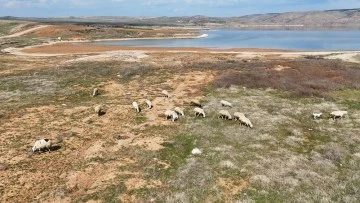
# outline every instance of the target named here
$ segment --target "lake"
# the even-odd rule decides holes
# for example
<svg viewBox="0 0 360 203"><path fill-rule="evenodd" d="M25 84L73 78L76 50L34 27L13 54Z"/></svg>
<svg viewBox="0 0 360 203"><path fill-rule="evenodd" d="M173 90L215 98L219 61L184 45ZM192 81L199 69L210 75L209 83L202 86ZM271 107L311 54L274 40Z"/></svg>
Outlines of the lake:
<svg viewBox="0 0 360 203"><path fill-rule="evenodd" d="M172 39L150 40L137 40L115 41L103 41L93 42L90 44L97 45L129 46L163 47L195 47L218 48L224 49L231 48L267 48L276 49L299 50L360 50L360 31L266 31L222 30L206 31L201 31L201 34L207 34L209 37L196 39Z"/></svg>

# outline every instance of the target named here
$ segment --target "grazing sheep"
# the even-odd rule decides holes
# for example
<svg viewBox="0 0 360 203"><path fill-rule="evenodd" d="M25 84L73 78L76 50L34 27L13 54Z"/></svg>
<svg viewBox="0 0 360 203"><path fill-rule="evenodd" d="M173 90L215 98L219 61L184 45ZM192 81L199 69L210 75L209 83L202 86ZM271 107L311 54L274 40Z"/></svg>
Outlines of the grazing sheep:
<svg viewBox="0 0 360 203"><path fill-rule="evenodd" d="M240 123L243 124L248 127L253 128L253 126L251 122L248 118L244 117L241 117L240 119Z"/></svg>
<svg viewBox="0 0 360 203"><path fill-rule="evenodd" d="M175 107L174 110L176 113L182 116L184 116L184 114L183 110L179 107Z"/></svg>
<svg viewBox="0 0 360 203"><path fill-rule="evenodd" d="M201 114L205 119L205 114L204 110L198 107L196 107L194 108L195 114L196 116L200 116Z"/></svg>
<svg viewBox="0 0 360 203"><path fill-rule="evenodd" d="M219 113L219 118L231 120L232 118L231 114L226 110L220 110Z"/></svg>
<svg viewBox="0 0 360 203"><path fill-rule="evenodd" d="M342 118L346 116L348 113L347 111L334 111L330 113L330 117L334 119L338 118Z"/></svg>
<svg viewBox="0 0 360 203"><path fill-rule="evenodd" d="M223 100L220 101L220 102L223 107L232 107L232 104L230 102Z"/></svg>
<svg viewBox="0 0 360 203"><path fill-rule="evenodd" d="M234 115L234 120L240 120L241 117L245 117L245 115L244 114L239 112L235 112Z"/></svg>
<svg viewBox="0 0 360 203"><path fill-rule="evenodd" d="M235 112L234 115L234 120L239 120L241 124L245 124L244 125L249 127L252 128L253 128L253 126L251 122L244 114L239 112Z"/></svg>
<svg viewBox="0 0 360 203"><path fill-rule="evenodd" d="M149 110L150 109L154 106L152 106L152 102L150 100L146 100L145 102Z"/></svg>
<svg viewBox="0 0 360 203"><path fill-rule="evenodd" d="M32 148L32 152L35 152L37 150L41 151L42 149L47 148L50 153L51 143L52 142L48 139L40 139L42 140L37 140Z"/></svg>
<svg viewBox="0 0 360 203"><path fill-rule="evenodd" d="M320 118L323 113L319 112L321 113L313 113L313 118L316 119Z"/></svg>
<svg viewBox="0 0 360 203"><path fill-rule="evenodd" d="M95 108L95 113L97 113L99 117L100 116L104 114L104 111L102 105L98 105L96 106L95 106L94 110Z"/></svg>
<svg viewBox="0 0 360 203"><path fill-rule="evenodd" d="M167 119L171 118L173 122L174 121L178 119L178 116L176 112L171 110L166 110L164 114L166 118Z"/></svg>
<svg viewBox="0 0 360 203"><path fill-rule="evenodd" d="M99 89L98 88L94 88L92 96L94 97L98 95L99 95Z"/></svg>
<svg viewBox="0 0 360 203"><path fill-rule="evenodd" d="M191 99L190 104L193 106L200 107L201 109L202 106L199 100L194 100L196 99L192 100Z"/></svg>
<svg viewBox="0 0 360 203"><path fill-rule="evenodd" d="M137 102L135 100L132 104L133 108L135 109L138 114L141 110Z"/></svg>
<svg viewBox="0 0 360 203"><path fill-rule="evenodd" d="M167 90L163 90L162 93L165 97L170 98L171 98L171 96L168 92Z"/></svg>
<svg viewBox="0 0 360 203"><path fill-rule="evenodd" d="M175 122L173 121L178 120L179 116L178 115L175 111L173 111L172 116L172 121Z"/></svg>

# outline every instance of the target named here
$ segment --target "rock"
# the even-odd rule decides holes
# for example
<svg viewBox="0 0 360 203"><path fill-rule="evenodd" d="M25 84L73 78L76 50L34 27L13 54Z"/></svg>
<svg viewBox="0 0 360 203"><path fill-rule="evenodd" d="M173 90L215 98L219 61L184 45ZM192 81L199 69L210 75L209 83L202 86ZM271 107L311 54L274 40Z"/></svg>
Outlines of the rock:
<svg viewBox="0 0 360 203"><path fill-rule="evenodd" d="M30 156L34 155L34 152L30 151L28 151L27 154L28 157L32 157Z"/></svg>
<svg viewBox="0 0 360 203"><path fill-rule="evenodd" d="M71 137L76 136L76 133L74 132L68 131L70 132L65 132L61 133L59 137Z"/></svg>
<svg viewBox="0 0 360 203"><path fill-rule="evenodd" d="M86 118L82 121L85 123L89 124L93 122L94 121L90 118Z"/></svg>
<svg viewBox="0 0 360 203"><path fill-rule="evenodd" d="M4 163L0 163L0 171L4 171L8 169L9 167L9 165Z"/></svg>
<svg viewBox="0 0 360 203"><path fill-rule="evenodd" d="M202 154L202 151L200 149L196 148L194 148L191 153L194 155L198 155Z"/></svg>

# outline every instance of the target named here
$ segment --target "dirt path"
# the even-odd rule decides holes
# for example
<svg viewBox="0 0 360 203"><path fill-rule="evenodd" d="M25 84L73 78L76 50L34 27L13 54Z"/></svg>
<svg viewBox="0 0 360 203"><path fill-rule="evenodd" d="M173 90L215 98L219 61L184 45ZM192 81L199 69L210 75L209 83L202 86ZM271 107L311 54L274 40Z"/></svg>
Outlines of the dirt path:
<svg viewBox="0 0 360 203"><path fill-rule="evenodd" d="M36 30L45 28L51 26L49 25L39 25L41 26L37 26L23 31L12 34L11 35L1 36L0 39L9 38L18 37L25 34L32 32Z"/></svg>

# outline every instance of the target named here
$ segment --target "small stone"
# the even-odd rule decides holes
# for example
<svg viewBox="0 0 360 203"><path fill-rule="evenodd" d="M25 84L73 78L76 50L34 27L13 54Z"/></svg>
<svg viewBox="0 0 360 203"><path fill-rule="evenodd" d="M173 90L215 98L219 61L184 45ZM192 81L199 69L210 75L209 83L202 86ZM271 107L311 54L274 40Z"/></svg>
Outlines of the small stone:
<svg viewBox="0 0 360 203"><path fill-rule="evenodd" d="M83 120L83 122L89 124L93 122L91 118L87 118Z"/></svg>
<svg viewBox="0 0 360 203"><path fill-rule="evenodd" d="M4 171L8 169L9 167L9 165L8 164L0 163L0 171Z"/></svg>
<svg viewBox="0 0 360 203"><path fill-rule="evenodd" d="M196 148L194 148L191 153L194 155L198 155L202 154L202 151L200 149Z"/></svg>

